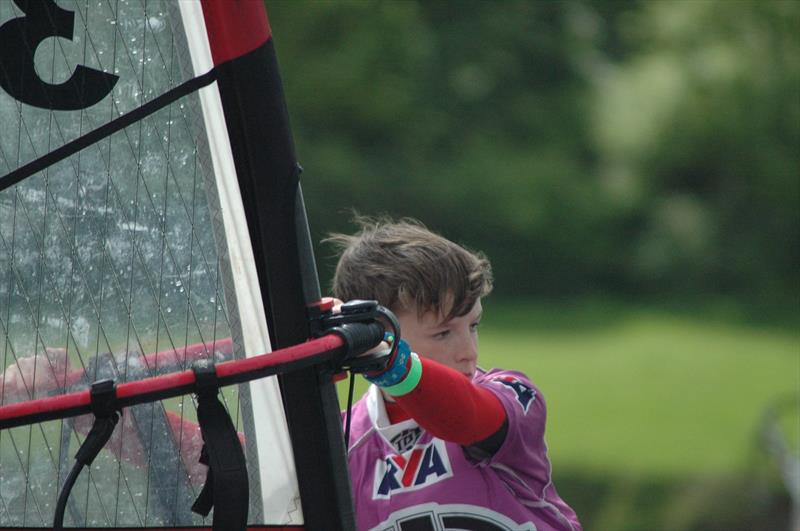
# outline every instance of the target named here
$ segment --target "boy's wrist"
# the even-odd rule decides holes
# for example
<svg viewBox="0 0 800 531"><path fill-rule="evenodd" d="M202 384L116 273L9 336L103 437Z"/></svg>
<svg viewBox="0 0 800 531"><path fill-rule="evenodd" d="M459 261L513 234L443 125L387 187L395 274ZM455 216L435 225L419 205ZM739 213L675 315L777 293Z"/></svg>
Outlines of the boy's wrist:
<svg viewBox="0 0 800 531"><path fill-rule="evenodd" d="M407 376L409 369L409 360L411 356L411 351L409 345L400 338L396 354L390 365L381 373L374 375L364 375L367 380L383 388L389 387L399 383Z"/></svg>

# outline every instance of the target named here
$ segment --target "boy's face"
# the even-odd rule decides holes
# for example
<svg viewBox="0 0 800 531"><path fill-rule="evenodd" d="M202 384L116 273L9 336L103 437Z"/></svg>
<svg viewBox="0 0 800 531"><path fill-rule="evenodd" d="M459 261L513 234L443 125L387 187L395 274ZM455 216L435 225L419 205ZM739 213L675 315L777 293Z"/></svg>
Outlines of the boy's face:
<svg viewBox="0 0 800 531"><path fill-rule="evenodd" d="M418 355L434 360L456 370L471 379L477 367L478 349L478 325L482 316L482 306L479 298L467 314L444 321L437 312L429 312L419 316L415 308L397 313L402 337Z"/></svg>

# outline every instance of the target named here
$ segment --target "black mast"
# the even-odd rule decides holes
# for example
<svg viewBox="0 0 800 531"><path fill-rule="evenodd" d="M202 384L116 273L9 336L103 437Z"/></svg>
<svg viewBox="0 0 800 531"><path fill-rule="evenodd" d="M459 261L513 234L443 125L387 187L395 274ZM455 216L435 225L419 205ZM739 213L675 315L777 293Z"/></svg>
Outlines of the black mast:
<svg viewBox="0 0 800 531"><path fill-rule="evenodd" d="M271 36L266 43L245 54L217 65L217 79L253 250L273 348L282 348L306 341L310 335L307 306L320 299L320 290L299 179L299 172L273 43ZM351 492L338 401L334 384L332 367L320 366L281 376L280 382L294 455L306 529L324 531L350 530L355 528ZM216 0L206 0L205 9Z"/></svg>

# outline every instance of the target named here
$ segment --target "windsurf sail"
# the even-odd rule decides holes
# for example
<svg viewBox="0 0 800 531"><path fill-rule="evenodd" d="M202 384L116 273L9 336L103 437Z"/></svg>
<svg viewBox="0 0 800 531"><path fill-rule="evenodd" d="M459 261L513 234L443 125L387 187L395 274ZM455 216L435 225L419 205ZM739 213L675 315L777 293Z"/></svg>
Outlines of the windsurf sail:
<svg viewBox="0 0 800 531"><path fill-rule="evenodd" d="M307 307L320 297L295 157L269 23L262 1L250 0L15 0L0 2L0 363L0 409L25 404L45 407L86 390L92 381L111 377L121 386L171 374L184 374L196 358L233 363L305 342L310 334ZM354 528L338 403L329 364L314 364L228 388L220 395L245 446L250 487L249 524L332 530ZM203 526L209 522L188 510L203 484L196 458L202 445L196 423L196 404L188 395L138 403L128 408L106 449L77 480L65 512L66 526L118 528ZM80 416L0 429L0 528L51 527L53 508L74 454L88 431L87 417Z"/></svg>

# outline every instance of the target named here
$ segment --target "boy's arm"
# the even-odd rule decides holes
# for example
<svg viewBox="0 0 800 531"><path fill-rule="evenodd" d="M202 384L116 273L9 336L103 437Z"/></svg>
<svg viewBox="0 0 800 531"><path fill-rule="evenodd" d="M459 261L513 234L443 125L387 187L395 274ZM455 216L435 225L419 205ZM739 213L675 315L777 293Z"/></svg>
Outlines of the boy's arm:
<svg viewBox="0 0 800 531"><path fill-rule="evenodd" d="M469 446L486 442L495 452L502 442L502 433L507 421L507 415L501 402L492 392L475 384L460 373L446 366L429 359L421 358L422 370L421 379L415 388L408 393L394 398L401 407L424 428L436 437L465 446Z"/></svg>

